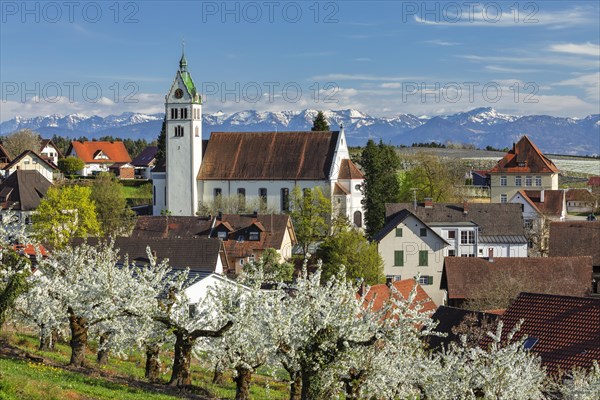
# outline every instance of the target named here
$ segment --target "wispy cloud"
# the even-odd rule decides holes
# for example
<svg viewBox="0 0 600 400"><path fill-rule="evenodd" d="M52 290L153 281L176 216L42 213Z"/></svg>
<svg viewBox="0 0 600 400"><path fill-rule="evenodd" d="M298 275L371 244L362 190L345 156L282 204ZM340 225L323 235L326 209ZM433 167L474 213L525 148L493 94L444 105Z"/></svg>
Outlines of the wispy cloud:
<svg viewBox="0 0 600 400"><path fill-rule="evenodd" d="M445 41L437 39L433 40L428 40L423 43L427 43L442 46L456 46L461 44L462 43L455 42Z"/></svg>
<svg viewBox="0 0 600 400"><path fill-rule="evenodd" d="M557 52L573 54L600 57L600 45L588 42L583 44L570 43L558 44L554 44L549 47L549 51Z"/></svg>
<svg viewBox="0 0 600 400"><path fill-rule="evenodd" d="M308 78L310 80L318 81L327 80L334 80L357 81L371 81L375 82L380 81L392 81L400 82L408 80L422 79L425 77L395 76L376 76L364 74L328 74L326 75L319 75Z"/></svg>
<svg viewBox="0 0 600 400"><path fill-rule="evenodd" d="M468 55L459 55L457 57L469 60L483 62L487 63L491 62L498 63L521 64L534 65L559 65L589 69L598 68L600 64L600 60L587 59L583 59L580 57L567 57L563 56L559 57L543 56L536 57L534 56L525 57L513 56L490 56Z"/></svg>
<svg viewBox="0 0 600 400"><path fill-rule="evenodd" d="M354 61L361 62L371 62L372 60L371 58L367 58L361 57L363 58L355 58Z"/></svg>
<svg viewBox="0 0 600 400"><path fill-rule="evenodd" d="M554 84L554 85L559 86L569 86L576 87L580 88L584 90L589 99L600 100L600 72L596 72L596 73L577 76L577 77L561 81Z"/></svg>
<svg viewBox="0 0 600 400"><path fill-rule="evenodd" d="M521 27L529 27L544 26L558 28L563 28L569 26L577 26L598 23L594 17L598 13L589 11L598 9L577 7L570 9L554 11L540 11L539 6L536 2L529 2L527 7L517 3L520 8L516 10L508 3L493 3L493 7L483 7L480 3L471 8L469 3L465 3L462 9L440 7L437 11L428 15L423 12L416 12L413 18L418 24L465 27L488 27L492 28Z"/></svg>
<svg viewBox="0 0 600 400"><path fill-rule="evenodd" d="M539 69L523 69L517 68L503 67L495 65L489 65L484 67L484 69L490 71L494 72L509 73L534 73L543 72L543 70Z"/></svg>

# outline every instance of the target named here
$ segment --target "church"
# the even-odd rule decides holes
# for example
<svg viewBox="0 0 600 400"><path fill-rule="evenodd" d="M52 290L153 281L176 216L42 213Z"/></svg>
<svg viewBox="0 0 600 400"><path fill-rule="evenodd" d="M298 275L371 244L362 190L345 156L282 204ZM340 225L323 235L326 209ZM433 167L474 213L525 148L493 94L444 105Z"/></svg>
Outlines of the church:
<svg viewBox="0 0 600 400"><path fill-rule="evenodd" d="M334 212L343 214L358 227L362 227L364 223L361 186L364 180L363 174L350 159L343 126L340 131L300 132L212 132L207 141L202 138L202 98L195 85L188 69L186 58L182 55L174 81L165 99L166 127L166 165L155 167L152 173L153 185L153 215L196 216L201 204L208 204L218 199L236 196L246 202L263 202L267 210L283 213L289 211L291 194L294 188L309 189L320 187L324 194L330 198Z"/></svg>

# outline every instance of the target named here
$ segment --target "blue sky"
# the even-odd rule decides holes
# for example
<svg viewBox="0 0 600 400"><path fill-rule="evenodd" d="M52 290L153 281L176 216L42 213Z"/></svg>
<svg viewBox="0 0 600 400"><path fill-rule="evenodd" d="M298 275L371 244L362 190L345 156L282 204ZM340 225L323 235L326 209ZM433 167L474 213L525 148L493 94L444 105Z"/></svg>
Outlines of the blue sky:
<svg viewBox="0 0 600 400"><path fill-rule="evenodd" d="M0 49L0 121L20 116L74 113L106 115L130 111L153 113L163 111L163 100L175 74L185 40L185 52L193 78L205 96L205 112L232 112L244 110L357 109L374 116L391 116L400 114L439 115L481 107L494 107L497 111L521 115L534 114L581 117L600 112L600 9L598 1L423 2L399 1L147 1L1 2Z"/></svg>

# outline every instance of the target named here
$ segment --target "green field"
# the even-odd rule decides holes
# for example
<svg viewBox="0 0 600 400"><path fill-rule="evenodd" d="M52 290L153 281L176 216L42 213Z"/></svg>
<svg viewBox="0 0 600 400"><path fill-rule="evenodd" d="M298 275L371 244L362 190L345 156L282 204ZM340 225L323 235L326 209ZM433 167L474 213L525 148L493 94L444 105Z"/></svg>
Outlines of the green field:
<svg viewBox="0 0 600 400"><path fill-rule="evenodd" d="M12 333L0 336L0 400L24 400L101 399L148 400L187 399L231 399L235 397L235 387L231 373L225 375L226 379L223 385L212 384L212 372L209 365L202 365L198 360L194 360L192 366L193 387L182 391L165 385L169 377L168 371L162 377L162 383L152 384L144 379L144 358L137 352L132 352L125 361L111 356L107 366L96 365L95 354L91 348L87 355L87 369L73 369L67 366L70 354L70 347L64 343L57 344L56 351L45 352L37 350L38 341L34 336ZM251 395L253 399L287 399L289 396L286 383L258 373L252 380ZM22 357L25 352L34 357L42 357L45 363L33 362ZM169 354L160 355L166 370L171 359Z"/></svg>

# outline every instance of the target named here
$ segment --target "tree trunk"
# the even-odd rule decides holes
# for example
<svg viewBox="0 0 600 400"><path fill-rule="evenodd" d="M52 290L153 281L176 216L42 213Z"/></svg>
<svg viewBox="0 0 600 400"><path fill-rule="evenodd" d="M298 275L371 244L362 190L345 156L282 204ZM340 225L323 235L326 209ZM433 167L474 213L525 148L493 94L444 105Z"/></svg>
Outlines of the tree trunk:
<svg viewBox="0 0 600 400"><path fill-rule="evenodd" d="M252 375L252 371L250 369L242 367L237 367L236 369L237 375L235 379L236 385L236 395L235 400L248 400L250 397L250 384Z"/></svg>
<svg viewBox="0 0 600 400"><path fill-rule="evenodd" d="M301 382L302 380L301 389L301 399L305 400L312 399L321 399L320 385L318 373L308 370L301 372Z"/></svg>
<svg viewBox="0 0 600 400"><path fill-rule="evenodd" d="M106 332L100 335L97 356L97 363L100 365L104 365L108 364L108 359L109 351L108 344L109 334L110 333Z"/></svg>
<svg viewBox="0 0 600 400"><path fill-rule="evenodd" d="M298 372L293 372L295 373L290 373L291 380L290 389L290 395L289 399L292 400L301 400L302 380L301 374Z"/></svg>
<svg viewBox="0 0 600 400"><path fill-rule="evenodd" d="M169 385L181 387L191 385L191 373L190 369L192 348L195 341L194 339L190 338L186 332L179 330L175 332L176 337L174 361L173 365L172 374Z"/></svg>
<svg viewBox="0 0 600 400"><path fill-rule="evenodd" d="M151 382L156 382L159 380L161 369L159 358L160 346L159 344L146 345L146 356L145 377Z"/></svg>
<svg viewBox="0 0 600 400"><path fill-rule="evenodd" d="M46 327L42 324L40 328L40 339L39 350L46 351L51 351L55 349L55 344L58 339L58 333L56 329L48 331Z"/></svg>
<svg viewBox="0 0 600 400"><path fill-rule="evenodd" d="M213 384L217 384L219 385L223 384L225 380L224 378L224 374L220 363L215 364L214 372L212 382Z"/></svg>
<svg viewBox="0 0 600 400"><path fill-rule="evenodd" d="M71 357L69 365L80 367L84 366L85 362L85 351L87 344L87 339L88 331L86 319L75 315L72 309L69 306L69 318L71 334L71 339L70 343L71 349Z"/></svg>

